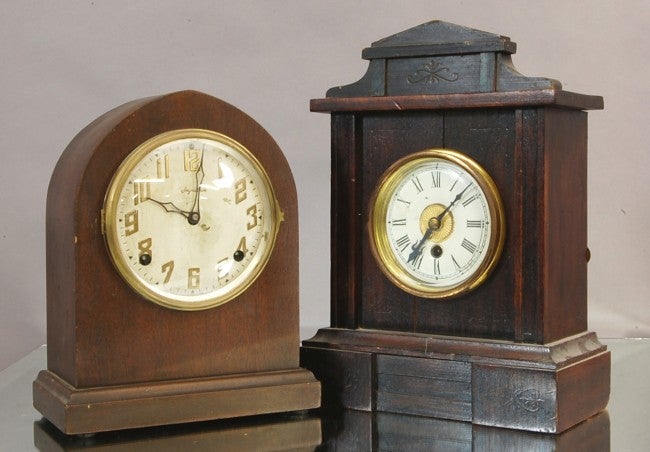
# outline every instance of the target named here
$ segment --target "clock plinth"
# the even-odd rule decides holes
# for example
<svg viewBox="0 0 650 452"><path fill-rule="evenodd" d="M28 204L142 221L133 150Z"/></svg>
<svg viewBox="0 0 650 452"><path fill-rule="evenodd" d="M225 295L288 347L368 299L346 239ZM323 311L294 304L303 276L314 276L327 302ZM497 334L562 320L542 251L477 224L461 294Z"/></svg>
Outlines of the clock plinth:
<svg viewBox="0 0 650 452"><path fill-rule="evenodd" d="M296 190L285 156L270 135L248 115L220 100L192 90L130 102L104 114L81 131L64 151L52 176L47 199L47 367L34 382L34 406L65 433L83 433L315 408L320 405L320 385L311 372L299 367L298 282L298 223ZM111 227L115 241L106 239Z"/></svg>
<svg viewBox="0 0 650 452"><path fill-rule="evenodd" d="M608 404L610 355L593 333L585 333L548 344L523 344L511 342L371 330L324 328L312 338L303 342L300 361L324 383L323 397L330 407L370 411L378 411L470 422L475 424L558 434L600 411Z"/></svg>
<svg viewBox="0 0 650 452"><path fill-rule="evenodd" d="M75 388L52 372L45 370L41 372L34 383L34 393L35 407L60 430L69 434L79 434L219 419L302 410L317 407L319 403L319 387L311 372L301 369L284 371L264 372L227 376L89 388Z"/></svg>
<svg viewBox="0 0 650 452"><path fill-rule="evenodd" d="M326 99L312 99L311 110L332 114L332 211L331 325L303 344L300 359L323 383L324 404L364 410L375 410L470 421L477 424L559 433L605 408L609 397L610 354L587 329L587 109L603 109L603 98L564 91L557 80L519 75L510 61L516 45L508 38L435 20L376 42L362 53L370 62L368 72L356 83L329 89ZM499 196L475 189L469 178L457 183L449 174L465 174L452 164L447 175L437 166L412 171L403 162L430 149L450 150L479 165L494 183ZM487 229L495 217L477 209L476 199L486 199L485 205L501 205L504 236L502 252L482 252L496 241ZM495 259L488 275L481 274L480 260ZM379 202L374 193L392 194Z"/></svg>

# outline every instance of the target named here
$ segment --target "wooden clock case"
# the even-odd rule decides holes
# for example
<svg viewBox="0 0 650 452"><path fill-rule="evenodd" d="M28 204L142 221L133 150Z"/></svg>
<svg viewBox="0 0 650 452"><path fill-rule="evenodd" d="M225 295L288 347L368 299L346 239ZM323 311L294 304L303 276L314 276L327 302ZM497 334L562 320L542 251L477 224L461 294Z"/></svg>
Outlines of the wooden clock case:
<svg viewBox="0 0 650 452"><path fill-rule="evenodd" d="M330 89L326 98L311 100L311 111L331 113L332 143L331 248L331 325L303 343L300 361L322 381L324 405L470 421L477 424L545 432L561 432L605 408L609 396L610 354L587 327L587 109L603 109L603 98L564 91L556 80L526 77L515 71L510 58L517 46L508 38L435 20L376 42L362 53L370 62L366 75L356 83ZM465 153L486 169L498 186L506 213L506 240L500 261L485 283L469 293L447 300L423 299L400 290L383 275L370 250L368 229L369 201L379 179L391 164L408 154L429 148L451 148Z"/></svg>
<svg viewBox="0 0 650 452"><path fill-rule="evenodd" d="M48 366L33 383L34 406L63 432L74 434L307 409L320 405L320 385L309 371L299 368L298 265L298 222L296 190L287 161L272 137L249 116L223 101L193 90L128 102L98 118L78 134L63 153L53 173L48 191L46 223L47 265L47 344ZM238 141L252 152L267 171L284 215L270 261L258 279L236 299L216 308L197 311L181 311L164 308L137 295L118 274L110 260L103 237L101 211L107 187L115 170L130 152L146 140L167 130L197 128L217 131Z"/></svg>

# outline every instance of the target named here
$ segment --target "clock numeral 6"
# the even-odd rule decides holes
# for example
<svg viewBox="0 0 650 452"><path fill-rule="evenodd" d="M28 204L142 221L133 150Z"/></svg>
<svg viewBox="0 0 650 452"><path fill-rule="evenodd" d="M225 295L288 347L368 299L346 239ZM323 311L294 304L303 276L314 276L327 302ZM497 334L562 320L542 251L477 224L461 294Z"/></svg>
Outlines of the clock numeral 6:
<svg viewBox="0 0 650 452"><path fill-rule="evenodd" d="M197 289L200 285L200 268L189 268L188 271L188 289Z"/></svg>

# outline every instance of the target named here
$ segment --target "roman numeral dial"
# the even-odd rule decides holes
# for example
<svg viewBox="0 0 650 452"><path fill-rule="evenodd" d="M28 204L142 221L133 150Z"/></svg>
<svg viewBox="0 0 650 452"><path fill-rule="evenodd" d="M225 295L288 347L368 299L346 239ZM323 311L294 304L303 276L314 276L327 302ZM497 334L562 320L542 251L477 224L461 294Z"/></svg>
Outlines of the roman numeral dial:
<svg viewBox="0 0 650 452"><path fill-rule="evenodd" d="M479 164L462 152L448 149L431 149L409 155L396 162L382 177L372 197L370 219L370 245L379 267L391 281L407 292L426 298L444 298L459 295L472 289L483 282L496 265L503 247L505 232L503 206L496 185L490 176Z"/></svg>

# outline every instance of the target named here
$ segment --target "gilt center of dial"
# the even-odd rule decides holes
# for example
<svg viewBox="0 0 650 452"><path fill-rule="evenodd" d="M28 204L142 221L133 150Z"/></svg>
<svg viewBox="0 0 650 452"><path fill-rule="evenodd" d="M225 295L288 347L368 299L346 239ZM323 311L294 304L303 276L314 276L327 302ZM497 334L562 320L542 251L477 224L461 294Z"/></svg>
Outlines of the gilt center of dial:
<svg viewBox="0 0 650 452"><path fill-rule="evenodd" d="M444 205L436 203L428 206L423 210L420 216L419 224L421 232L423 236L430 227L432 231L428 241L435 243L440 243L446 240L452 233L454 229L454 218L451 211L447 211L441 219L437 218L442 214L445 209Z"/></svg>

